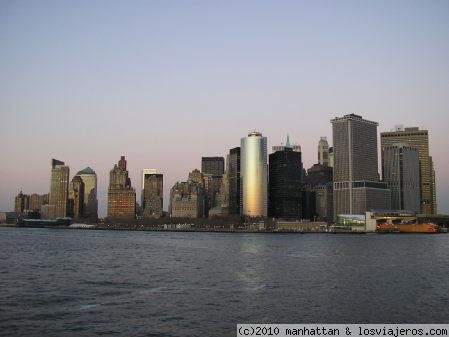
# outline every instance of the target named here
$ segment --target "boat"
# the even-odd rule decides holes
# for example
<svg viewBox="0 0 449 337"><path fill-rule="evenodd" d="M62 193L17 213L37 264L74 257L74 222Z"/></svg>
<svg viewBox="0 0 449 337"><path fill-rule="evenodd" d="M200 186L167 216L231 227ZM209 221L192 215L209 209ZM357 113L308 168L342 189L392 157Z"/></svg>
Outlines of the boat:
<svg viewBox="0 0 449 337"><path fill-rule="evenodd" d="M439 226L435 224L431 223L415 224L417 223L399 223L395 224L389 223L381 223L377 225L376 231L379 233L439 233L440 231Z"/></svg>
<svg viewBox="0 0 449 337"><path fill-rule="evenodd" d="M440 231L438 225L431 223L425 223L421 224L395 224L398 228L400 233L437 233Z"/></svg>

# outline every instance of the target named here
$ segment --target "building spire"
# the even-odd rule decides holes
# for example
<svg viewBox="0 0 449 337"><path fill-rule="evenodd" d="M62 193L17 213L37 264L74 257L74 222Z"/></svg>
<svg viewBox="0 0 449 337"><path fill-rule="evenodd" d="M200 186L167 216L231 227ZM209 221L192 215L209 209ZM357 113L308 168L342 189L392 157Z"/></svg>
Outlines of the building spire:
<svg viewBox="0 0 449 337"><path fill-rule="evenodd" d="M290 143L289 136L287 133L287 139L286 143L285 148L290 148L291 150L292 147Z"/></svg>

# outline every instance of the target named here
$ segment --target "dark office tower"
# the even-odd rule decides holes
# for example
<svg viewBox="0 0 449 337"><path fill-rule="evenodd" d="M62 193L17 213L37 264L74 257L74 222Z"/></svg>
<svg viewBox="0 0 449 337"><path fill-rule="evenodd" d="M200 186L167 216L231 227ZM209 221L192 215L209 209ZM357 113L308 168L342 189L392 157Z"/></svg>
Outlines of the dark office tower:
<svg viewBox="0 0 449 337"><path fill-rule="evenodd" d="M410 147L404 144L397 144L383 147L382 152L382 165L383 179L391 191L391 207L395 210L407 210L416 212L420 212L420 192L419 169L419 161L418 150Z"/></svg>
<svg viewBox="0 0 449 337"><path fill-rule="evenodd" d="M50 218L65 217L67 216L67 206L69 187L69 167L64 165L64 162L52 158L51 165L51 178L48 211L46 215Z"/></svg>
<svg viewBox="0 0 449 337"><path fill-rule="evenodd" d="M269 205L268 216L276 218L291 219L301 220L302 216L302 200L301 196L302 192L302 171L301 152L295 152L290 146L281 151L277 151L269 155Z"/></svg>
<svg viewBox="0 0 449 337"><path fill-rule="evenodd" d="M80 176L75 176L70 183L69 196L69 205L68 216L76 219L83 216L84 202L85 188L85 184Z"/></svg>
<svg viewBox="0 0 449 337"><path fill-rule="evenodd" d="M380 183L378 179L377 130L378 123L366 120L356 114L351 114L331 120L333 128L334 168L333 174L334 188L334 217L339 214L361 214L372 209L390 209L390 192L384 183Z"/></svg>
<svg viewBox="0 0 449 337"><path fill-rule="evenodd" d="M433 166L432 157L429 156L429 147L428 130L421 130L417 127L406 128L404 129L400 127L395 131L381 133L381 144L382 148L399 143L404 143L413 148L418 149L420 177L420 211L424 214L437 214L436 192L435 177Z"/></svg>
<svg viewBox="0 0 449 337"><path fill-rule="evenodd" d="M228 158L227 168L229 185L229 215L239 215L241 209L240 186L240 146L232 149L231 148Z"/></svg>
<svg viewBox="0 0 449 337"><path fill-rule="evenodd" d="M141 202L142 204L143 216L146 217L160 218L163 214L163 174L157 174L157 171L153 169L144 169L142 172L142 198Z"/></svg>
<svg viewBox="0 0 449 337"><path fill-rule="evenodd" d="M96 219L98 216L98 211L97 188L97 177L95 171L89 167L87 167L79 172L75 175L81 178L84 184L84 194L83 201L84 199L83 211L82 216L86 218Z"/></svg>
<svg viewBox="0 0 449 337"><path fill-rule="evenodd" d="M315 212L308 212L312 214L314 219L321 221L325 221L329 222L333 221L333 171L332 167L315 164L307 170L307 175L305 180L306 190L312 192L311 197L315 196L315 202L310 202L309 204L315 206Z"/></svg>
<svg viewBox="0 0 449 337"><path fill-rule="evenodd" d="M18 213L22 213L25 211L30 209L30 196L28 195L23 194L21 190L20 192L15 198L15 212Z"/></svg>
<svg viewBox="0 0 449 337"><path fill-rule="evenodd" d="M220 176L224 174L224 158L222 157L202 157L202 161L201 172L204 174L210 174L216 176Z"/></svg>
<svg viewBox="0 0 449 337"><path fill-rule="evenodd" d="M131 187L131 181L128 176L128 172L126 169L126 161L124 156L122 156L120 161L114 167L110 172L110 180L108 192L108 217L113 218L135 218L136 212L136 194L135 189Z"/></svg>

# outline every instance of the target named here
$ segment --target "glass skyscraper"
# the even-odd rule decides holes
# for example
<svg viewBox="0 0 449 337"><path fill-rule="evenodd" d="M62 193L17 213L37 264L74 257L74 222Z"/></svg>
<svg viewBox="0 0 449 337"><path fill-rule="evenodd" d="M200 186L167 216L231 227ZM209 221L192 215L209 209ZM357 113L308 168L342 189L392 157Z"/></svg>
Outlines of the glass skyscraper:
<svg viewBox="0 0 449 337"><path fill-rule="evenodd" d="M241 139L241 167L240 174L241 184L242 206L241 214L245 216L255 217L262 216L267 216L268 201L267 194L267 138L262 136L260 132L250 132L247 137Z"/></svg>

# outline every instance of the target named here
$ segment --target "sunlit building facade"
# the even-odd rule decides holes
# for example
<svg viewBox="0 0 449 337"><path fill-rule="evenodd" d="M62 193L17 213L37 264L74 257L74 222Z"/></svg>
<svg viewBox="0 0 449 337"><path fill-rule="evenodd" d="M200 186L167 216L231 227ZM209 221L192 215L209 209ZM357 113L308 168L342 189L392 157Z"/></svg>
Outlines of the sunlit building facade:
<svg viewBox="0 0 449 337"><path fill-rule="evenodd" d="M64 162L54 159L52 159L51 164L51 180L50 184L49 205L50 205L48 214L46 215L50 218L65 217L67 216L67 207L69 188L69 167L64 164Z"/></svg>
<svg viewBox="0 0 449 337"><path fill-rule="evenodd" d="M267 216L268 200L267 195L268 191L267 184L268 180L267 173L267 138L262 136L260 132L250 132L247 137L241 139L241 169L240 173L242 200L242 209L241 214L244 216L254 217Z"/></svg>
<svg viewBox="0 0 449 337"><path fill-rule="evenodd" d="M128 175L128 172L126 167L127 163L124 156L122 156L117 166L117 163L110 172L110 179L108 193L108 218L135 218L136 214L136 194L135 189L131 187L131 181Z"/></svg>

